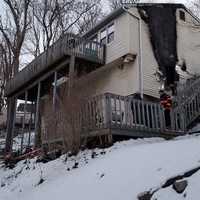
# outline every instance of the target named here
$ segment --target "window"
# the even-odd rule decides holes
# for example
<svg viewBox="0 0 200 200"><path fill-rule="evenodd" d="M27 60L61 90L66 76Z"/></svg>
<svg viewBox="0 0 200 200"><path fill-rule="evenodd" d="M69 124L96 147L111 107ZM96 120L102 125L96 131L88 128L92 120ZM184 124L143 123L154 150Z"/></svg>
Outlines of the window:
<svg viewBox="0 0 200 200"><path fill-rule="evenodd" d="M114 39L114 23L110 24L106 27L100 32L100 40L101 44L107 44L113 41Z"/></svg>
<svg viewBox="0 0 200 200"><path fill-rule="evenodd" d="M93 41L92 45L92 49L95 50L97 50L97 48L98 36L96 35L90 39Z"/></svg>
<svg viewBox="0 0 200 200"><path fill-rule="evenodd" d="M114 24L112 24L108 26L108 30L107 43L109 43L113 41L114 39Z"/></svg>
<svg viewBox="0 0 200 200"><path fill-rule="evenodd" d="M90 39L93 41L96 42L98 41L98 36L96 35Z"/></svg>
<svg viewBox="0 0 200 200"><path fill-rule="evenodd" d="M184 21L186 20L185 13L184 11L179 11L179 15L181 20Z"/></svg>
<svg viewBox="0 0 200 200"><path fill-rule="evenodd" d="M100 36L100 43L102 44L106 44L106 40L107 30L105 29L101 31Z"/></svg>

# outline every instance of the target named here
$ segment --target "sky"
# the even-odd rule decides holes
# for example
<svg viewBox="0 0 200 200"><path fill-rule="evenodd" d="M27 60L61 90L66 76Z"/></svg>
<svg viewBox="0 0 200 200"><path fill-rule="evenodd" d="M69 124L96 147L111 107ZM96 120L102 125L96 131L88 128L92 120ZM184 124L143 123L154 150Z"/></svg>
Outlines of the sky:
<svg viewBox="0 0 200 200"><path fill-rule="evenodd" d="M161 2L170 2L168 3L173 2L174 2L174 1L178 3L184 3L185 4L186 2L186 5L188 1L186 0L156 0L154 1L158 3L159 2L163 3ZM108 0L102 0L103 4L105 10L109 10L109 5ZM5 8L3 6L3 0L0 0L0 14L2 14ZM146 0L142 0L140 1L144 1ZM190 0L189 1L190 3Z"/></svg>

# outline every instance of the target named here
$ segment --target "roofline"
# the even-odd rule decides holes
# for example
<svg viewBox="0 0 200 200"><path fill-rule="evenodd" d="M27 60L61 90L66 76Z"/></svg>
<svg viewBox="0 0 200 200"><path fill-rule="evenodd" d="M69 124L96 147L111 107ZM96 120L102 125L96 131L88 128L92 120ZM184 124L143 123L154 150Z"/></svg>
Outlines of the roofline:
<svg viewBox="0 0 200 200"><path fill-rule="evenodd" d="M191 10L192 9L187 8L184 4L180 3L139 3L134 6L136 7L149 6L157 4L160 5L173 5L177 7L178 8L182 8L188 12L188 14L189 14L200 23L200 18L199 18L195 15L194 14Z"/></svg>
<svg viewBox="0 0 200 200"><path fill-rule="evenodd" d="M124 9L121 7L117 9L112 12L103 19L92 28L81 36L87 38L89 37L96 33L97 31L106 25L111 21L115 19L122 14L125 13Z"/></svg>
<svg viewBox="0 0 200 200"><path fill-rule="evenodd" d="M200 18L195 15L194 14L190 9L184 6L184 8L194 19L198 21L199 24L200 22Z"/></svg>
<svg viewBox="0 0 200 200"><path fill-rule="evenodd" d="M88 31L82 35L82 37L87 38L95 34L98 30L102 28L110 22L115 19L122 14L126 12L125 11L122 6L112 12L103 19L92 28ZM151 6L156 4L157 5L172 5L178 8L182 8L187 11L190 15L200 23L200 19L196 16L194 15L192 11L183 4L179 3L140 3L131 5L133 7L138 7ZM129 5L130 8L130 4L126 4ZM124 6L126 7L125 4Z"/></svg>

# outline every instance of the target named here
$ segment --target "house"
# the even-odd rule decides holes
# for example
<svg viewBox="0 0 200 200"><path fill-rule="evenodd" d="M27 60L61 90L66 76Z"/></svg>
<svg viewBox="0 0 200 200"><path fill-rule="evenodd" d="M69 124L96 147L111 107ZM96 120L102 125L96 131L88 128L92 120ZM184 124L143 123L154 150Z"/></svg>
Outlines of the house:
<svg viewBox="0 0 200 200"><path fill-rule="evenodd" d="M61 143L69 149L73 145L76 129L80 129L81 137L109 136L116 135L130 135L135 137L168 136L183 134L186 127L179 108L172 113L173 117L171 130L166 129L163 111L159 103L159 90L164 84L167 89L172 88L172 92L188 80L199 76L200 71L199 66L200 45L198 43L200 35L200 21L184 6L180 4L138 4L128 8L120 8L114 11L89 31L80 37L72 34L67 34L61 38L46 51L34 60L11 80L6 87L6 95L10 100L10 110L15 109L10 99L18 99L35 102L36 106L35 115L35 128L36 136L40 134L42 144L55 147L55 143ZM7 138L11 139L15 117L10 115L8 126ZM70 124L72 117L77 120L75 125ZM80 96L90 99L81 103Z"/></svg>
<svg viewBox="0 0 200 200"><path fill-rule="evenodd" d="M15 126L19 128L20 129L24 126L25 129L32 129L34 125L34 115L33 113L35 112L35 108L33 104L27 103L25 106L25 103L19 103L17 107L16 111ZM25 114L25 118L24 116Z"/></svg>

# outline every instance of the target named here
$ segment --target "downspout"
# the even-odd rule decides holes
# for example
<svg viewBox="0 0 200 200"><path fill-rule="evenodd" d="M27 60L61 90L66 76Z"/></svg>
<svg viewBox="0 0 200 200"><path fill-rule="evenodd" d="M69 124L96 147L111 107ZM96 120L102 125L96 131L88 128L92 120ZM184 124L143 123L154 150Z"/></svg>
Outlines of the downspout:
<svg viewBox="0 0 200 200"><path fill-rule="evenodd" d="M132 17L138 20L138 24L139 40L139 53L138 58L139 74L139 91L141 99L143 99L143 66L142 62L143 64L142 59L142 21L140 17L136 16L127 9L128 8L122 7L125 12L126 12Z"/></svg>

